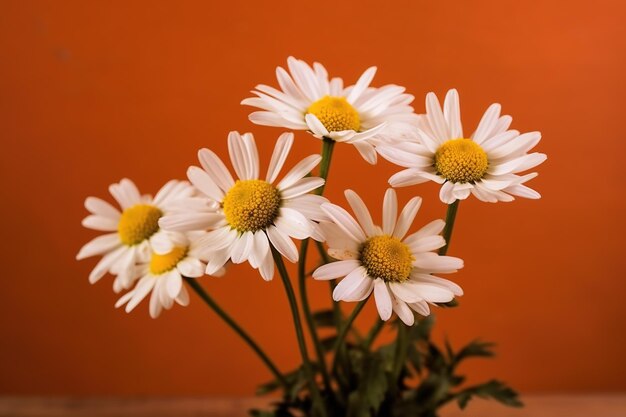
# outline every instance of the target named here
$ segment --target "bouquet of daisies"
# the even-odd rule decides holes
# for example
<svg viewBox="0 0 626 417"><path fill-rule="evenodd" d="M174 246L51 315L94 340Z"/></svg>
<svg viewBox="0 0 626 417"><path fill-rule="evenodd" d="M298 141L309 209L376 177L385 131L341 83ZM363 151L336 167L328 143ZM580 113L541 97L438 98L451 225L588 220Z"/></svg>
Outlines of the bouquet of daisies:
<svg viewBox="0 0 626 417"><path fill-rule="evenodd" d="M153 197L140 192L131 180L124 179L108 188L120 208L94 196L86 199L85 206L90 213L82 222L85 227L107 233L84 245L76 258L102 256L88 277L92 284L110 273L114 291L123 293L115 305L131 312L146 298L150 316L155 318L176 303L185 306L190 302L190 288L252 348L274 377L258 388L261 394L278 391L271 411L251 410L253 416L436 416L439 408L455 400L462 409L473 396L492 398L511 406L521 405L515 391L496 379L468 387L456 368L466 358L492 356L492 344L476 341L455 351L448 342L441 348L431 340L432 307L454 307L464 290L446 277L463 267L463 260L447 254L460 200L473 197L485 202L511 202L516 197L538 199L541 195L524 184L538 174L524 173L545 161L546 155L530 151L541 139L539 132L523 133L510 129L512 117L501 114L500 104L490 105L472 136L463 133L457 90L448 91L442 106L434 93L426 95L426 114L416 114L411 106L414 98L398 85L370 86L377 68L368 68L354 85L344 86L342 78L330 78L324 66L288 58L288 68L276 68L278 88L260 84L242 104L259 109L248 116L252 123L306 132L321 141L322 153L308 156L294 166L284 166L294 141L294 133L284 133L277 138L269 164L262 170L253 134L230 132L227 138L231 169L210 148L198 151L198 165L187 169L188 181L168 181ZM279 275L291 308L302 363L296 370L282 370L238 323L203 289L199 277L228 275L228 265L247 262L267 282ZM330 201L324 197L334 148L338 144L352 145L367 162L375 165L378 155L402 168L388 180L391 187L405 187L433 181L441 185L439 197L447 206L445 220L434 219L416 232L409 234L423 200L417 196L400 204L393 188L381 190L383 219L374 219L358 193L345 189L345 201ZM330 284L333 302L330 309L313 311L306 293L310 278ZM358 331L352 324L370 298L380 317L366 334ZM377 336L386 325L395 327L395 337L391 343L376 343ZM318 268L307 272L305 259L313 250L319 259ZM298 264L296 277L290 277L285 261ZM338 302L355 303L346 316Z"/></svg>

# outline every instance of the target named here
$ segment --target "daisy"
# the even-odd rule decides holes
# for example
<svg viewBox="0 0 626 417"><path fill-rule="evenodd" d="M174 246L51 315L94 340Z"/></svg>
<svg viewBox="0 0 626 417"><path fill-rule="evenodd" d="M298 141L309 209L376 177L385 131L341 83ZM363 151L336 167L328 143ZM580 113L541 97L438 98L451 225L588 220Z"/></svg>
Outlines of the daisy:
<svg viewBox="0 0 626 417"><path fill-rule="evenodd" d="M104 200L94 197L88 197L85 201L85 206L91 214L81 221L84 227L108 233L94 239L82 247L76 258L79 260L98 255L103 256L89 275L89 282L93 284L103 277L108 271L116 276L113 286L115 292L129 288L134 280L134 270L137 263L146 262L152 250L161 253L168 253L176 243L176 237L169 233L159 229L158 219L170 210L192 198L195 191L189 183L173 180L165 184L153 198L149 195L141 195L135 184L130 179L124 179L108 188L111 194L120 206L121 211Z"/></svg>
<svg viewBox="0 0 626 417"><path fill-rule="evenodd" d="M442 110L435 94L431 92L426 97L426 116L420 120L418 131L419 141L390 145L383 144L375 149L384 157L395 164L408 168L397 173L390 178L389 183L394 187L410 186L431 180L443 185L440 190L440 200L448 204L465 199L471 194L484 202L513 201L515 196L533 199L539 199L541 195L523 184L537 176L537 173L519 174L540 164L546 160L546 155L541 153L528 153L541 139L540 132L521 133L515 130L509 130L512 119L509 115L500 115L501 108L500 104L492 104L484 114L475 132L468 139L464 136L461 124L458 93L453 89L447 93Z"/></svg>
<svg viewBox="0 0 626 417"><path fill-rule="evenodd" d="M428 303L445 303L464 293L457 284L431 274L438 273L452 273L463 267L463 261L458 258L438 255L434 251L444 246L446 242L439 234L445 226L444 220L435 220L414 233L406 236L421 205L421 197L411 198L397 218L397 198L394 189L387 189L383 204L383 223L382 228L374 224L366 206L354 191L348 190L344 193L358 221L345 210L337 205L326 203L321 208L333 222L321 223L326 237L329 255L339 260L322 266L314 271L313 278L320 280L328 280L345 277L335 288L333 295L334 301L363 301L373 292L377 309L382 320L389 320L393 310L406 325L414 325L414 315L411 309L424 316L431 314Z"/></svg>
<svg viewBox="0 0 626 417"><path fill-rule="evenodd" d="M126 304L125 311L129 313L152 291L149 303L149 313L152 318L157 318L163 309L170 309L175 302L183 306L189 305L189 295L183 284L183 277L196 278L203 276L206 267L205 260L197 244L206 232L194 232L186 235L181 233L176 234L176 245L168 253L160 254L152 251L148 263L142 265L137 268L140 277L135 287L120 298L114 306L119 307ZM216 276L223 275L223 269L216 271Z"/></svg>
<svg viewBox="0 0 626 417"><path fill-rule="evenodd" d="M283 127L295 130L307 130L318 138L328 138L338 142L352 143L369 163L376 163L376 154L372 140L385 140L393 136L392 124L415 124L418 118L410 104L415 97L404 93L405 88L395 85L386 85L377 89L369 86L376 72L376 67L370 67L361 76L355 85L344 88L342 78L333 78L329 80L327 70L320 64L315 62L311 68L307 63L290 56L287 61L289 72L281 67L277 67L276 74L280 90L266 85L259 85L251 92L258 97L246 98L240 103L263 109L249 114L249 119L254 123L261 125Z"/></svg>
<svg viewBox="0 0 626 417"><path fill-rule="evenodd" d="M321 159L320 155L311 155L300 162L286 174L280 182L275 183L293 143L293 133L283 133L276 143L267 174L264 179L259 179L259 157L253 135L248 133L241 135L237 132L231 132L228 137L228 146L231 161L238 179L235 181L219 157L208 149L199 150L199 158L202 168L193 166L188 169L188 178L207 199L219 209L202 210L192 209L180 211L162 218L159 223L162 228L176 231L211 230L200 243L204 250L212 255L205 270L210 275L221 269L229 259L234 263L242 263L248 261L253 268L259 269L261 276L266 280L273 279L274 267L270 245L292 262L298 261L298 252L291 238L304 239L311 237L321 240L315 221L326 219L319 206L328 200L320 196L307 194L324 184L323 178L307 176L314 167L318 165Z"/></svg>

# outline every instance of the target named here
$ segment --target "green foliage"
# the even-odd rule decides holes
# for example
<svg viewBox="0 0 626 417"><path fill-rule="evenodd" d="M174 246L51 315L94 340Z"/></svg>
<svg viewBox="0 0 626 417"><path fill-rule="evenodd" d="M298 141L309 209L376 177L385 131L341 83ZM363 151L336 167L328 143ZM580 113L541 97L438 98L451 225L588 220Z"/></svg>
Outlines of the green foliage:
<svg viewBox="0 0 626 417"><path fill-rule="evenodd" d="M441 407L454 401L463 410L473 398L491 399L508 406L518 407L522 405L516 392L501 381L493 380L478 385L466 386L465 377L457 372L460 363L472 358L488 358L494 355L493 344L476 340L457 350L446 340L441 347L433 342L431 335L434 324L434 316L418 317L419 323L398 333L400 337L390 343L369 346L358 336L350 338L337 353L337 362L332 374L333 391L322 390L322 395L329 412L329 417L362 417L395 416L437 417ZM306 379L302 367L285 374L289 388L283 393L283 398L275 403L272 411L251 410L251 415L255 417L282 417L302 415L311 415L311 403ZM313 319L318 327L334 328L335 324L332 309L316 312ZM338 339L335 333L321 340L329 364L333 362L332 349ZM275 391L281 388L279 381L271 381L260 386L257 392L263 394ZM405 326L397 321L386 326ZM319 374L319 366L315 366L315 372Z"/></svg>

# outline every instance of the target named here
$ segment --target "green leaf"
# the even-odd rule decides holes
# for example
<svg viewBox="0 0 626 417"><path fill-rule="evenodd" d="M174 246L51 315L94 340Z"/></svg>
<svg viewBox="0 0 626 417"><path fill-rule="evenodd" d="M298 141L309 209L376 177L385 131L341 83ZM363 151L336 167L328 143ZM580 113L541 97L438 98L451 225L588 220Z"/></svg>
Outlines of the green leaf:
<svg viewBox="0 0 626 417"><path fill-rule="evenodd" d="M513 407L522 407L523 405L518 396L518 393L502 382L497 380L492 380L482 384L469 387L455 394L454 395L460 408L464 409L472 398L476 396L485 399L493 399L505 405Z"/></svg>
<svg viewBox="0 0 626 417"><path fill-rule="evenodd" d="M321 339L320 342L322 349L324 352L328 352L332 351L337 340L337 335L333 335Z"/></svg>
<svg viewBox="0 0 626 417"><path fill-rule="evenodd" d="M411 327L408 333L408 339L412 341L428 341L430 338L431 332L435 322L434 314L429 316L418 320L416 324Z"/></svg>
<svg viewBox="0 0 626 417"><path fill-rule="evenodd" d="M455 366L462 361L468 358L473 357L493 357L494 353L492 349L496 344L488 342L483 342L479 340L474 340L460 350L456 354L452 353L450 357L453 366Z"/></svg>
<svg viewBox="0 0 626 417"><path fill-rule="evenodd" d="M458 307L459 305L459 303L457 299L456 298L446 303L434 303L438 306L442 308L451 308Z"/></svg>
<svg viewBox="0 0 626 417"><path fill-rule="evenodd" d="M312 317L314 322L317 327L334 327L336 326L334 318L334 313L332 309L324 309L326 310L321 310L314 312Z"/></svg>

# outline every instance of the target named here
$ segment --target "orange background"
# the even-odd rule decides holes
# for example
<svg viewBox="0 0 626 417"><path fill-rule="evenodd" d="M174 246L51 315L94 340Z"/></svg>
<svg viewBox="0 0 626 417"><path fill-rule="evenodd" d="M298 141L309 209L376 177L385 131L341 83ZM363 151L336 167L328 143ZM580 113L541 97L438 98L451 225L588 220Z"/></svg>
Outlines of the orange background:
<svg viewBox="0 0 626 417"><path fill-rule="evenodd" d="M276 85L273 70L291 55L321 63L351 84L370 64L380 67L373 85L400 83L416 96L415 109L422 113L425 93L456 87L460 92L464 127L469 134L490 102L499 101L519 131L541 130L544 137L537 150L550 156L530 185L542 193L542 200L490 205L471 199L462 203L450 253L466 259L466 269L452 277L466 289L460 308L438 312L439 335L447 334L456 346L475 337L498 341L499 357L492 361L479 361L466 368L474 380L497 376L525 392L566 391L614 391L626 389L623 241L625 214L623 100L625 91L626 11L621 1L412 1L396 2L284 1L261 3L230 0L225 2L3 1L0 16L0 151L2 258L0 318L0 394L227 394L248 395L269 375L254 355L193 295L190 308L177 307L157 320L149 319L146 302L130 315L115 309L110 277L91 287L86 278L96 259L76 263L74 254L97 233L81 228L84 198L91 194L109 199L107 186L125 176L134 179L144 192L155 192L168 178L183 178L188 165L196 163L196 149L206 146L225 156L228 130L254 131L266 166L279 129L255 126L246 119L251 110L238 104L257 83ZM287 303L279 280L267 284L245 264L232 268L224 279L203 278L202 283L259 341L284 370L297 364L298 354ZM350 187L362 194L377 216L388 177L399 169L384 161L374 168L363 162L353 148L338 145L327 191L330 199L345 206L342 190ZM400 190L401 202L418 193L425 198L416 226L444 215L445 207L437 199L437 186L429 184ZM289 164L320 149L320 142L301 131ZM313 282L309 286L314 306L328 305L327 285ZM358 324L365 327L375 316L370 304Z"/></svg>

